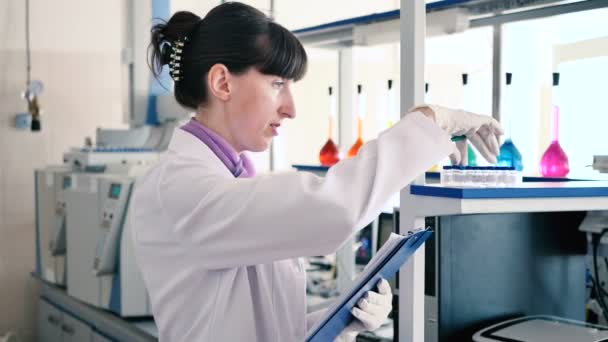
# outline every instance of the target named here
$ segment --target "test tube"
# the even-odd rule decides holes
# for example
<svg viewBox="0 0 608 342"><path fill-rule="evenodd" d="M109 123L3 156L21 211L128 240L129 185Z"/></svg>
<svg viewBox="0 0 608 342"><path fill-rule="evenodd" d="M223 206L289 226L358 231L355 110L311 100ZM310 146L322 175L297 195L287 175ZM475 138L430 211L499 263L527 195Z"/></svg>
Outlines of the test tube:
<svg viewBox="0 0 608 342"><path fill-rule="evenodd" d="M508 167L496 167L497 171L497 180L496 182L497 186L503 187L507 185L508 183Z"/></svg>
<svg viewBox="0 0 608 342"><path fill-rule="evenodd" d="M469 166L462 166L461 168L463 176L463 184L464 186L468 186L472 185L472 178L471 167Z"/></svg>
<svg viewBox="0 0 608 342"><path fill-rule="evenodd" d="M499 180L500 172L499 167L486 167L485 180L486 187L487 186L494 187L499 186Z"/></svg>
<svg viewBox="0 0 608 342"><path fill-rule="evenodd" d="M472 185L475 186L483 186L483 176L484 178L482 167L478 167L472 166L474 167L470 167L470 171L471 177L470 175Z"/></svg>
<svg viewBox="0 0 608 342"><path fill-rule="evenodd" d="M465 178L464 167L462 166L453 166L452 177L453 184L457 186L461 186L465 184Z"/></svg>
<svg viewBox="0 0 608 342"><path fill-rule="evenodd" d="M440 183L445 186L452 185L454 181L453 180L453 167L451 166L443 166L443 170L440 175Z"/></svg>
<svg viewBox="0 0 608 342"><path fill-rule="evenodd" d="M472 186L477 186L477 182L478 180L477 175L478 177L477 168L478 167L472 166L468 166L466 167L467 171L467 174L468 184Z"/></svg>
<svg viewBox="0 0 608 342"><path fill-rule="evenodd" d="M503 174L504 184L506 186L512 186L516 184L516 179L515 168L513 167L506 167Z"/></svg>

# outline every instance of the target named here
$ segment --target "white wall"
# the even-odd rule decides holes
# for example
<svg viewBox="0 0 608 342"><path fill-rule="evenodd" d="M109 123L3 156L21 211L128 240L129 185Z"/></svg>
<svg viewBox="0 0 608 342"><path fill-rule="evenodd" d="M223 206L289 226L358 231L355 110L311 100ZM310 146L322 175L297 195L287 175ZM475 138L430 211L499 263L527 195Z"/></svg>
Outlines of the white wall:
<svg viewBox="0 0 608 342"><path fill-rule="evenodd" d="M30 34L32 53L32 79L42 80L46 88L40 98L42 113L42 132L18 131L13 128L14 113L27 111L27 103L19 97L26 84L25 23L25 0L5 0L0 3L0 240L0 335L9 330L15 331L23 341L33 341L37 287L29 274L35 268L34 201L33 168L62 162L62 154L69 146L81 146L85 136L94 136L96 126L123 127L123 96L126 92L122 85L123 70L120 57L123 7L124 1L30 0Z"/></svg>

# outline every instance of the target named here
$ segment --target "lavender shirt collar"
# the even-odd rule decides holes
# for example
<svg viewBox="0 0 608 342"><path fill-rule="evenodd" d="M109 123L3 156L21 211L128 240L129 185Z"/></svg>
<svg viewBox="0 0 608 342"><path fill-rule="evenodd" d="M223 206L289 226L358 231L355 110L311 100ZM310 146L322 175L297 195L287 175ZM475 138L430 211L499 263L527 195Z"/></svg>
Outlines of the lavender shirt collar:
<svg viewBox="0 0 608 342"><path fill-rule="evenodd" d="M252 163L245 154L239 154L230 146L226 140L208 128L193 119L180 128L183 130L193 135L206 144L223 163L235 177L242 178L255 177L255 169Z"/></svg>

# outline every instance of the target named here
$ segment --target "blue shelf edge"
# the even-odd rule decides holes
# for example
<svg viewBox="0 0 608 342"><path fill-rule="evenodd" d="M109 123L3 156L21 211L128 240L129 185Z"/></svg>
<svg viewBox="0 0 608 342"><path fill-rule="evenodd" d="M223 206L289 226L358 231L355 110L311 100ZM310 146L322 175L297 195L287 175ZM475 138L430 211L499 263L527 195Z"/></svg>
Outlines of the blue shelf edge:
<svg viewBox="0 0 608 342"><path fill-rule="evenodd" d="M518 187L494 188L465 188L417 185L411 185L410 189L410 193L414 195L449 198L464 199L498 199L502 198L506 199L521 198L561 198L584 197L608 197L608 184L601 182L602 186L598 186L600 182L593 182L595 186L533 187L528 187L522 186Z"/></svg>
<svg viewBox="0 0 608 342"><path fill-rule="evenodd" d="M318 171L325 172L330 168L328 166L312 165L307 165L295 164L291 166L299 171L313 171L320 172Z"/></svg>
<svg viewBox="0 0 608 342"><path fill-rule="evenodd" d="M390 10L392 11L381 12L337 21L294 30L292 32L297 35L314 31L319 31L335 27L345 26L359 24L376 22L396 19L400 17L400 10ZM428 12L440 10L449 8L453 6L461 5L476 0L444 0L426 4L426 11Z"/></svg>

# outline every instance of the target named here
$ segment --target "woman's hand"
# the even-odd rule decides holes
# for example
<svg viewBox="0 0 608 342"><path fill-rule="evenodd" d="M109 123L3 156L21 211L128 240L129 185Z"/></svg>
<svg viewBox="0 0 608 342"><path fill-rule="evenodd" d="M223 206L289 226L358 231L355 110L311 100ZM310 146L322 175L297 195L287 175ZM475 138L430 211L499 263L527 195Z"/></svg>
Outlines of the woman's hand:
<svg viewBox="0 0 608 342"><path fill-rule="evenodd" d="M412 111L419 111L431 119L448 134L452 136L466 136L486 160L490 163L495 164L499 153L499 141L498 137L504 133L499 123L491 117L472 113L461 110L454 110L439 106L433 105L423 105L415 107ZM453 164L458 164L463 162L461 157L464 153L467 147L466 142L457 143L454 153L450 156Z"/></svg>
<svg viewBox="0 0 608 342"><path fill-rule="evenodd" d="M392 292L389 284L385 279L381 279L378 283L377 288L377 292L372 291L368 291L365 296L358 301L357 306L350 311L356 319L348 325L340 335L336 338L335 342L349 342L354 341L358 333L364 331L370 331L378 329L386 320L392 309Z"/></svg>

